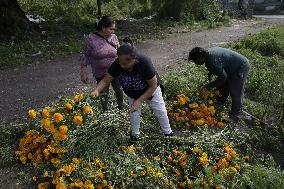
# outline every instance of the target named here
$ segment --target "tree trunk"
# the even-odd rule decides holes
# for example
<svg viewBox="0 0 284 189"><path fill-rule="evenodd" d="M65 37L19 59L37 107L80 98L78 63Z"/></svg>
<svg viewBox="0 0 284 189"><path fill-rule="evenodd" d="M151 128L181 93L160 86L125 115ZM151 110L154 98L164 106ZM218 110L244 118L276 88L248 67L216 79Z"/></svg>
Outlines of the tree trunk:
<svg viewBox="0 0 284 189"><path fill-rule="evenodd" d="M20 34L20 32L26 31L30 29L30 27L32 24L28 19L16 0L0 0L0 35L9 36Z"/></svg>
<svg viewBox="0 0 284 189"><path fill-rule="evenodd" d="M98 9L97 16L100 17L102 16L101 9L102 4L102 0L97 0L97 7Z"/></svg>

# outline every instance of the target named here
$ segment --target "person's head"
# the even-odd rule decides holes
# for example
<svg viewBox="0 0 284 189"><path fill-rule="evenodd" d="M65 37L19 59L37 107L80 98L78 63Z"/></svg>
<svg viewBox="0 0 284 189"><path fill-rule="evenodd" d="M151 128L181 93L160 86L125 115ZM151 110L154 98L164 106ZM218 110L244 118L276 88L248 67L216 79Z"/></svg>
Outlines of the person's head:
<svg viewBox="0 0 284 189"><path fill-rule="evenodd" d="M98 22L97 26L97 30L103 34L105 36L103 37L107 37L111 36L114 32L115 28L115 21L111 18L113 17L107 16L103 16Z"/></svg>
<svg viewBox="0 0 284 189"><path fill-rule="evenodd" d="M137 52L135 47L132 45L128 43L126 43L122 45L117 49L118 61L120 65L123 69L128 71L132 71L133 68L135 63L136 59Z"/></svg>
<svg viewBox="0 0 284 189"><path fill-rule="evenodd" d="M188 61L192 61L196 64L198 65L202 65L206 62L207 58L207 55L208 53L206 49L200 47L196 47L194 48L189 52Z"/></svg>

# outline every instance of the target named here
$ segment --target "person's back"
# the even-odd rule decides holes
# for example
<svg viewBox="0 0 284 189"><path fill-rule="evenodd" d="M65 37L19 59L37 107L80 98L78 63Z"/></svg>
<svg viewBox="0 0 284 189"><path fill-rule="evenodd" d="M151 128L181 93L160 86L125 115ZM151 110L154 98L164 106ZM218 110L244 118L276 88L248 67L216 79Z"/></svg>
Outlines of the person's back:
<svg viewBox="0 0 284 189"><path fill-rule="evenodd" d="M248 65L248 59L242 55L232 50L219 47L208 48L208 58L206 64L205 64L209 71L215 73L213 72L217 69L224 69L227 74L227 75L231 75L235 73L240 69L243 67Z"/></svg>

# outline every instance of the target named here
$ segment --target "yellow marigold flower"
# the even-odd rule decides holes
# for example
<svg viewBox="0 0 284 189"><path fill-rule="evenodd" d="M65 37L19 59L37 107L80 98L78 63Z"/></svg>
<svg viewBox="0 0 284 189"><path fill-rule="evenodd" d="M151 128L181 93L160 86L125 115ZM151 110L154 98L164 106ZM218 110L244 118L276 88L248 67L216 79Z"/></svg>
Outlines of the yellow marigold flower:
<svg viewBox="0 0 284 189"><path fill-rule="evenodd" d="M63 115L59 113L55 113L53 116L54 119L56 123L58 123L62 121L63 119Z"/></svg>
<svg viewBox="0 0 284 189"><path fill-rule="evenodd" d="M47 118L45 118L41 120L41 125L45 127L50 125L51 123L51 121Z"/></svg>
<svg viewBox="0 0 284 189"><path fill-rule="evenodd" d="M73 107L71 103L67 102L65 105L65 108L68 110L72 110Z"/></svg>
<svg viewBox="0 0 284 189"><path fill-rule="evenodd" d="M45 176L43 177L48 177L49 174L48 171L45 171L43 175Z"/></svg>
<svg viewBox="0 0 284 189"><path fill-rule="evenodd" d="M81 101L84 97L84 95L82 94L78 94L80 95L75 95L74 97L74 101L77 102Z"/></svg>
<svg viewBox="0 0 284 189"><path fill-rule="evenodd" d="M75 164L79 164L81 162L76 158L72 158L72 162Z"/></svg>
<svg viewBox="0 0 284 189"><path fill-rule="evenodd" d="M33 181L36 181L37 179L36 175L35 177L34 175L32 178Z"/></svg>
<svg viewBox="0 0 284 189"><path fill-rule="evenodd" d="M103 180L103 185L106 186L108 185L108 181L107 180Z"/></svg>
<svg viewBox="0 0 284 189"><path fill-rule="evenodd" d="M34 109L30 109L29 111L28 109L28 115L30 118L35 119L37 115L37 113Z"/></svg>
<svg viewBox="0 0 284 189"><path fill-rule="evenodd" d="M73 123L75 123L77 125L82 125L83 124L83 120L82 116L77 115L73 117Z"/></svg>
<svg viewBox="0 0 284 189"><path fill-rule="evenodd" d="M205 121L203 118L198 120L197 119L196 124L199 126L204 125Z"/></svg>
<svg viewBox="0 0 284 189"><path fill-rule="evenodd" d="M197 147L194 147L193 149L192 147L192 151L196 154L198 154L202 152L202 150Z"/></svg>
<svg viewBox="0 0 284 189"><path fill-rule="evenodd" d="M49 186L49 182L43 182L45 183L41 183L38 185L38 189L48 189Z"/></svg>
<svg viewBox="0 0 284 189"><path fill-rule="evenodd" d="M26 164L26 162L27 158L24 156L20 156L20 162L21 160L22 164Z"/></svg>
<svg viewBox="0 0 284 189"><path fill-rule="evenodd" d="M209 160L208 161L208 157L206 153L203 153L201 157L199 159L199 163L203 165L207 165Z"/></svg>
<svg viewBox="0 0 284 189"><path fill-rule="evenodd" d="M50 112L49 112L48 108L44 108L42 111L42 115L44 118L48 118L50 116Z"/></svg>
<svg viewBox="0 0 284 189"><path fill-rule="evenodd" d="M104 178L104 174L101 172L99 172L98 175L99 178Z"/></svg>
<svg viewBox="0 0 284 189"><path fill-rule="evenodd" d="M158 172L154 175L157 177L162 177L163 175L163 173L159 172Z"/></svg>
<svg viewBox="0 0 284 189"><path fill-rule="evenodd" d="M190 105L189 103L189 108L194 109L198 108L199 105L196 103L191 103Z"/></svg>
<svg viewBox="0 0 284 189"><path fill-rule="evenodd" d="M136 149L135 149L134 145L130 145L132 146L127 147L127 153L132 154L134 154Z"/></svg>
<svg viewBox="0 0 284 189"><path fill-rule="evenodd" d="M232 172L237 173L237 169L234 167L229 167L229 168Z"/></svg>
<svg viewBox="0 0 284 189"><path fill-rule="evenodd" d="M60 159L56 158L52 158L51 161L51 163L55 164L59 164L60 163Z"/></svg>
<svg viewBox="0 0 284 189"><path fill-rule="evenodd" d="M210 106L211 105L214 103L213 100L209 100L208 102Z"/></svg>
<svg viewBox="0 0 284 189"><path fill-rule="evenodd" d="M136 176L133 171L130 171L128 174L129 177L135 177Z"/></svg>
<svg viewBox="0 0 284 189"><path fill-rule="evenodd" d="M240 166L239 165L235 165L236 170L239 171L240 170Z"/></svg>
<svg viewBox="0 0 284 189"><path fill-rule="evenodd" d="M62 183L57 183L56 185L56 189L67 189L66 185Z"/></svg>
<svg viewBox="0 0 284 189"><path fill-rule="evenodd" d="M68 130L68 127L65 125L61 125L59 128L59 132L63 134L66 134Z"/></svg>
<svg viewBox="0 0 284 189"><path fill-rule="evenodd" d="M92 113L92 110L91 106L87 105L86 104L83 108L83 112L88 114Z"/></svg>

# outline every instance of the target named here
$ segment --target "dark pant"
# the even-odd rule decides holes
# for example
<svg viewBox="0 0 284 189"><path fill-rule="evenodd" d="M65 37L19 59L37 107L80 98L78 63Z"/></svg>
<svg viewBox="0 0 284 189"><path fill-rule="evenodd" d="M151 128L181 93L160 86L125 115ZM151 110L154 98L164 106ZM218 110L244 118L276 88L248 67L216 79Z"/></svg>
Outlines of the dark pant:
<svg viewBox="0 0 284 189"><path fill-rule="evenodd" d="M243 99L244 93L245 83L247 79L249 70L249 66L245 65L236 73L228 77L228 78L225 83L221 86L216 89L220 91L221 97L216 100L221 104L224 104L226 101L229 95L229 93L232 99L232 103L230 115L231 116L238 119L241 113L242 109Z"/></svg>
<svg viewBox="0 0 284 189"><path fill-rule="evenodd" d="M119 83L119 82L118 78L114 78L111 83L112 87L115 92L116 99L117 101L118 107L120 110L123 109L123 92ZM100 97L101 104L104 111L108 110L109 91L109 86L108 86L101 92ZM96 78L97 85L103 78Z"/></svg>

